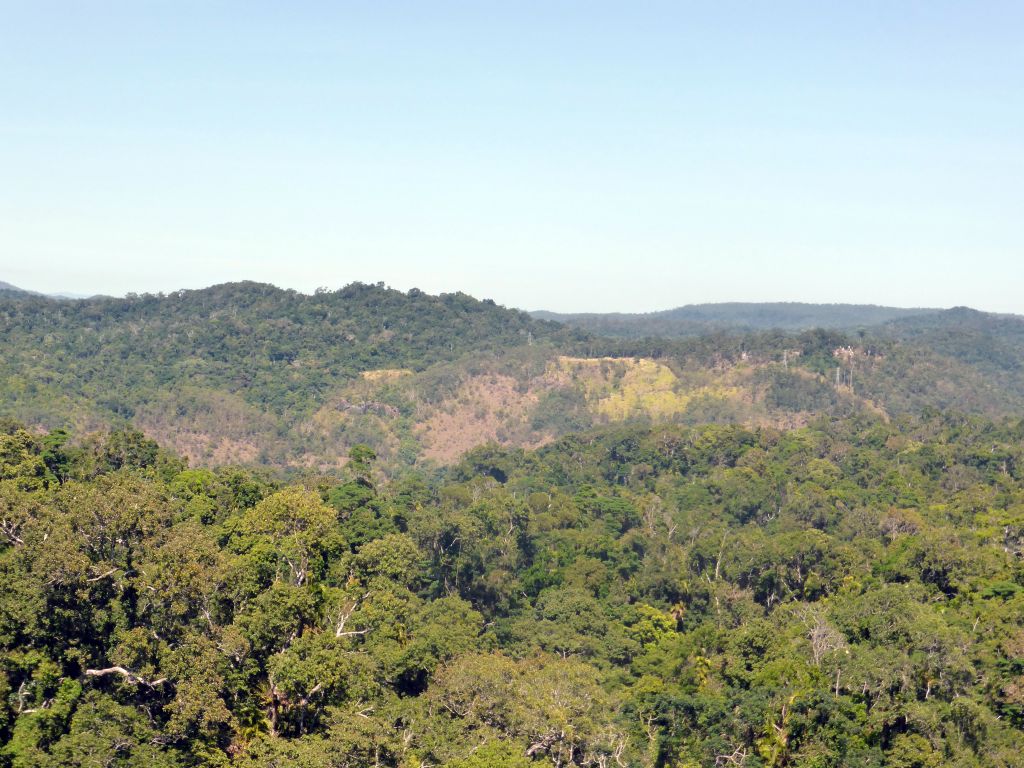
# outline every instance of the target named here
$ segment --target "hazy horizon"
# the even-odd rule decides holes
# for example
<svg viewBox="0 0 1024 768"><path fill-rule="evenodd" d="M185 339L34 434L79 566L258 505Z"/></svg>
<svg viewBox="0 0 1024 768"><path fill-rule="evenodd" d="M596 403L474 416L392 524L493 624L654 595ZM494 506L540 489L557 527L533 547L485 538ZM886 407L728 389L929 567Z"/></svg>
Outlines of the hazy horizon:
<svg viewBox="0 0 1024 768"><path fill-rule="evenodd" d="M856 306L919 310L945 310L957 307L963 307L996 314L1017 314L1013 313L1000 313L994 310L962 304L943 306L905 305L889 305L866 301L837 302L819 301L783 300L747 301L726 299L719 301L701 301L689 302L658 308L626 311L611 309L577 310L562 310L557 308L521 306L496 302L503 306L528 312L548 312L561 315L648 314L659 314L687 307L726 305L767 305L782 304L818 306ZM243 279L227 281L194 287L186 287L137 292L131 291L123 293L101 292L86 294L64 290L46 291L0 279L0 287L7 286L53 298L84 299L100 297L115 298L124 298L128 295L145 293L166 295L179 290L204 290L228 283L254 282L285 290L293 290L306 295L311 295L317 290L323 288L334 291L354 283L373 284L383 283L386 288L407 292L413 289L423 290L416 286L402 288L388 284L383 281L355 281L335 286L319 286L311 291L267 282ZM435 295L439 293L465 293L479 300L493 299L489 296L473 294L457 289L453 291L425 292Z"/></svg>

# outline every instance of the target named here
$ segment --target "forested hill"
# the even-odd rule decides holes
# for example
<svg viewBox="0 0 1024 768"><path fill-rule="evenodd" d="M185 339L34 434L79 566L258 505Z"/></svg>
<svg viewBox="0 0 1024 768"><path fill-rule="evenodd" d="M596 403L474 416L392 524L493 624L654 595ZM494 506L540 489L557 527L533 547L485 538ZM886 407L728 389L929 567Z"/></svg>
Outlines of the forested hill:
<svg viewBox="0 0 1024 768"><path fill-rule="evenodd" d="M129 418L157 392L177 383L229 393L269 411L308 410L342 379L370 369L419 369L471 353L492 352L547 339L572 337L571 330L463 294L429 295L416 290L404 293L377 285L352 284L340 290L307 295L263 284L244 282L168 294L63 301L21 294L0 298L0 331L4 353L0 362L0 381L6 381L8 399L21 403L20 417L45 420L48 403L73 400L79 408L89 404Z"/></svg>
<svg viewBox="0 0 1024 768"><path fill-rule="evenodd" d="M0 419L0 766L7 768L424 768L713 768L1019 768L1024 750L1024 431L1021 424L934 414L925 419L823 418L801 430L751 429L726 425L608 428L566 437L539 451L477 449L446 472L382 481L368 449L357 447L342 479L314 478L287 487L238 468L192 469L138 434L122 430L72 447L59 432L40 437Z"/></svg>
<svg viewBox="0 0 1024 768"><path fill-rule="evenodd" d="M256 283L233 283L191 292L67 301L23 293L0 295L0 412L42 430L68 426L78 434L128 422L198 463L339 468L352 444L369 443L387 466L408 466L423 460L450 463L472 447L489 441L518 446L538 446L564 434L602 424L634 421L799 426L820 415L836 416L865 411L896 416L932 407L1000 417L1024 412L1024 320L959 309L903 317L853 332L833 329L713 332L689 338L606 338L460 294L435 295L362 284L306 295Z"/></svg>
<svg viewBox="0 0 1024 768"><path fill-rule="evenodd" d="M0 280L0 295L6 294L11 295L21 295L25 296L32 295L38 295L20 288L12 284Z"/></svg>
<svg viewBox="0 0 1024 768"><path fill-rule="evenodd" d="M935 309L911 309L870 305L793 303L740 303L736 302L688 305L665 311L635 314L619 313L596 313L566 314L544 311L530 313L537 318L556 321L601 335L627 338L660 337L672 338L696 336L717 331L739 331L778 330L797 331L818 328L852 330L877 325L900 318L932 315L939 311Z"/></svg>
<svg viewBox="0 0 1024 768"><path fill-rule="evenodd" d="M1016 315L1001 315L981 312L965 307L959 307L933 314L904 318L887 323L872 331L872 335L879 338L887 338L937 350L959 360L994 370L1018 371L1024 368L1024 317Z"/></svg>
<svg viewBox="0 0 1024 768"><path fill-rule="evenodd" d="M404 293L377 285L352 284L342 289L308 295L264 284L244 282L168 294L89 299L71 302L21 296L0 300L0 327L7 349L26 352L34 360L89 382L110 373L111 366L135 380L125 382L129 387L159 384L185 374L192 380L249 393L260 401L282 409L321 392L322 380L375 368L420 368L473 351L494 351L535 340L573 335L554 323L533 320L526 314L458 293L434 296L415 290Z"/></svg>

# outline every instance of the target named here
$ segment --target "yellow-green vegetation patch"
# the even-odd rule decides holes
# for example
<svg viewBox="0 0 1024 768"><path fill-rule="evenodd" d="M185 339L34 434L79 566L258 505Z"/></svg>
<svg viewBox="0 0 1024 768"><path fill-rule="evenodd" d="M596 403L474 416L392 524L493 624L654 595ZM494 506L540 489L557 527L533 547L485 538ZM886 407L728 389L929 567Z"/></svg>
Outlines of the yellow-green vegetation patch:
<svg viewBox="0 0 1024 768"><path fill-rule="evenodd" d="M561 356L553 364L559 372L568 376L583 389L589 407L598 414L610 420L616 421L639 417L647 417L657 420L669 419L683 413L694 398L700 396L727 399L737 397L740 391L734 387L715 385L688 388L667 365L648 358L576 358Z"/></svg>
<svg viewBox="0 0 1024 768"><path fill-rule="evenodd" d="M413 375L413 371L409 369L400 369L379 369L362 371L360 375L364 380L376 382L393 380Z"/></svg>

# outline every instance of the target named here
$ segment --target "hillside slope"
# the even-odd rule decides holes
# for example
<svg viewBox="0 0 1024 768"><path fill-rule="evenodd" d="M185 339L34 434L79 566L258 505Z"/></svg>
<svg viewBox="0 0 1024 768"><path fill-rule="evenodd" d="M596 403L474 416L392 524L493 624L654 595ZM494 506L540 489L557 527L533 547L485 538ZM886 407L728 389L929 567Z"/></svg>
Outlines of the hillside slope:
<svg viewBox="0 0 1024 768"><path fill-rule="evenodd" d="M621 422L668 423L739 423L755 426L797 427L820 415L839 416L861 412L895 416L929 407L948 408L995 417L1024 412L1024 322L960 309L905 317L853 334L832 330L711 333L689 338L617 339L596 336L460 294L436 296L358 284L309 296L255 283L238 283L167 295L61 301L23 294L0 299L0 412L40 428L70 427L79 433L127 421L196 462L338 469L352 444L368 443L391 467L425 461L447 463L483 442L534 448L572 431Z"/></svg>
<svg viewBox="0 0 1024 768"><path fill-rule="evenodd" d="M38 295L9 283L0 280L0 294L17 295L22 295L27 296L34 295Z"/></svg>

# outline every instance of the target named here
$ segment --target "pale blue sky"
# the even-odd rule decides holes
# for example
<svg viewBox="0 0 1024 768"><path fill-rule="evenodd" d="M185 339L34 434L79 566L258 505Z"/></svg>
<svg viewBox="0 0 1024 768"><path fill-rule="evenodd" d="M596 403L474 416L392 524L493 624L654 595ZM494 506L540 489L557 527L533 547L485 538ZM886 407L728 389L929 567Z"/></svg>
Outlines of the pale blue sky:
<svg viewBox="0 0 1024 768"><path fill-rule="evenodd" d="M228 280L256 279L305 290L359 280L433 292L460 290L523 308L638 311L711 300L795 300L975 307L1024 312L1024 2L557 2L186 2L0 2L0 279L37 290L117 293L199 287Z"/></svg>

